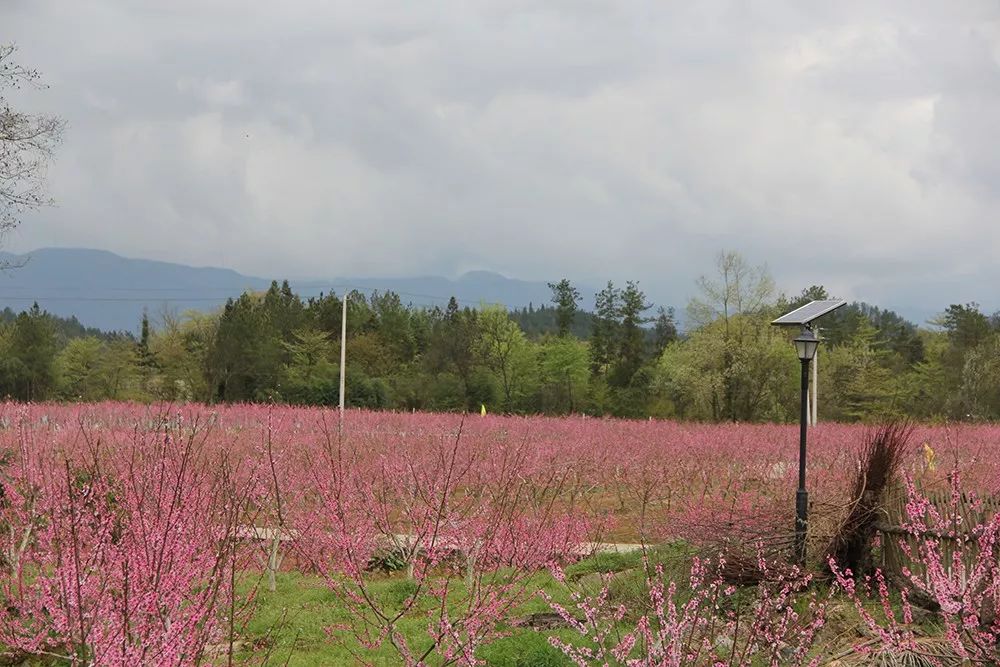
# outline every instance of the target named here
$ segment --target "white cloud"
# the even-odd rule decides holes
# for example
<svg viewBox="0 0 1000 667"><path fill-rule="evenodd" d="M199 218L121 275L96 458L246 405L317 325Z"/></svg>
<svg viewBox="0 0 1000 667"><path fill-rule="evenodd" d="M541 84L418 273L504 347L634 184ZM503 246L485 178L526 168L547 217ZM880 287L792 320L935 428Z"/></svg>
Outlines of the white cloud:
<svg viewBox="0 0 1000 667"><path fill-rule="evenodd" d="M192 93L202 98L207 105L211 107L241 106L245 101L242 82L236 80L222 81L216 81L209 79L194 79L187 76L178 80L177 85L177 90L182 93Z"/></svg>
<svg viewBox="0 0 1000 667"><path fill-rule="evenodd" d="M278 276L442 274L483 267L526 278L573 277L588 284L638 277L654 297L680 305L719 248L740 249L753 261L767 261L786 290L823 282L843 294L906 307L934 298L941 304L973 298L1000 308L984 286L1000 276L995 266L1000 159L991 142L1000 128L1000 12L993 3L852 2L816 5L777 1L751 6L736 2L650 3L629 0L543 3L499 0L250 3L206 2L68 5L50 0L1 9L25 60L41 68L54 87L29 99L68 118L71 131L51 179L60 206L30 218L12 242L20 249L49 244L101 246L123 253L203 264L225 264L246 272Z"/></svg>

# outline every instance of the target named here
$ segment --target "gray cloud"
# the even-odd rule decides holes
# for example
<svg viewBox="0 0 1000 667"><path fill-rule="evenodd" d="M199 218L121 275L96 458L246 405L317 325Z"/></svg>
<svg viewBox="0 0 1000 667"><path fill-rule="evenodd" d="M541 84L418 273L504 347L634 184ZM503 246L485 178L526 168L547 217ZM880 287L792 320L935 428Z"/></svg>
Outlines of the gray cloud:
<svg viewBox="0 0 1000 667"><path fill-rule="evenodd" d="M134 256L232 267L251 274L287 276L451 274L481 268L537 280L567 275L589 284L635 277L660 301L681 305L720 248L741 250L752 262L767 262L784 290L821 282L837 293L921 313L971 298L998 308L996 250L1000 248L1000 150L1000 11L994 2L654 3L625 0L480 0L244 3L233 0L129 3L13 0L0 9L5 35L21 44L20 59L41 68L52 88L24 95L19 104L62 114L71 126L49 182L60 206L30 216L8 244L18 251L46 245L95 246Z"/></svg>

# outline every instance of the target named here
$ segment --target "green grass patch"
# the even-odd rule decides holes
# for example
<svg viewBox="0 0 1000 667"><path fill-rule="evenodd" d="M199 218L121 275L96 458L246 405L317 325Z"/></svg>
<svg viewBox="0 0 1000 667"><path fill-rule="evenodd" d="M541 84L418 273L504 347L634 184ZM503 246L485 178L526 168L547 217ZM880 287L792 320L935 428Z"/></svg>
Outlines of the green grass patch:
<svg viewBox="0 0 1000 667"><path fill-rule="evenodd" d="M277 576L277 591L258 590L253 617L244 634L239 661L259 663L266 654L269 664L298 666L358 664L358 657L374 665L396 666L402 661L388 641L376 649L365 649L347 627L359 621L320 578L285 572ZM553 612L548 602L535 592L542 591L572 610L570 591L547 572L537 572L528 579L524 587L527 597L500 629L504 636L480 648L476 654L489 665L499 667L562 667L572 664L549 640L553 635L573 644L587 640L568 628L539 630L517 626L517 621L533 615ZM610 602L624 604L628 612L620 631L627 632L638 617L651 610L643 553L598 553L565 568L573 589L594 595L607 583ZM664 577L677 583L677 603L684 603L691 594L688 585L693 548L683 543L671 543L647 550L645 563L650 568L663 567ZM400 572L372 575L369 591L385 611L400 610L416 591L416 584ZM401 619L397 627L412 648L429 647L428 626L438 601L423 591L418 604ZM828 632L835 634L854 633L861 621L849 600L838 597L830 608ZM720 602L724 609L750 609L758 592L752 587L740 588ZM821 584L807 595L798 596L792 601L797 611L805 614L812 594L824 599L826 589ZM465 595L462 580L454 580L451 604L457 605ZM934 620L920 624L933 635ZM877 601L870 601L872 613L879 615Z"/></svg>
<svg viewBox="0 0 1000 667"><path fill-rule="evenodd" d="M376 651L361 646L350 629L336 629L358 621L320 578L291 573L279 573L275 592L268 592L264 586L258 591L253 615L242 637L244 644L239 658L247 662L269 655L269 663L296 667L355 664L358 656L377 665L401 665L398 654L387 642ZM506 636L480 649L479 654L490 665L513 667L568 665L561 652L549 644L548 636L554 632L567 640L575 639L575 633L569 630L541 631L509 626L503 629ZM528 579L525 589L530 595L511 615L511 621L532 614L551 611L547 602L535 593L541 589L561 602L569 602L567 590L546 572L539 572ZM399 610L417 589L414 582L399 574L378 577L371 582L370 592L386 610ZM427 630L433 599L427 598L408 612L399 622L399 629L413 648L430 646ZM454 582L454 600L460 600L465 591L460 582Z"/></svg>

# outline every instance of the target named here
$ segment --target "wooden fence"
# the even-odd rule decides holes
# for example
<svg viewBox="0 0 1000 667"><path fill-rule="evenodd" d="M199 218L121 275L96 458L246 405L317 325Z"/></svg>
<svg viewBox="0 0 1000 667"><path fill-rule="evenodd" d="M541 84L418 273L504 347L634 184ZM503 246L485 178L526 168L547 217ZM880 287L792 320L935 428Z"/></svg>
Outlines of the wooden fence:
<svg viewBox="0 0 1000 667"><path fill-rule="evenodd" d="M886 504L887 513L886 520L878 523L877 528L882 535L881 564L889 573L900 574L907 568L913 577L926 581L927 569L918 559L920 543L930 540L937 542L943 566L951 575L957 565L961 565L961 577L972 568L979 558L978 528L988 523L1000 510L1000 497L984 497L975 502L964 494L960 497L956 513L955 503L950 489L936 490L918 490L944 518L956 515L961 519L955 522L955 529L943 532L930 527L916 535L901 527L906 519L907 492L900 486L891 492ZM908 549L917 559L912 558L906 554Z"/></svg>

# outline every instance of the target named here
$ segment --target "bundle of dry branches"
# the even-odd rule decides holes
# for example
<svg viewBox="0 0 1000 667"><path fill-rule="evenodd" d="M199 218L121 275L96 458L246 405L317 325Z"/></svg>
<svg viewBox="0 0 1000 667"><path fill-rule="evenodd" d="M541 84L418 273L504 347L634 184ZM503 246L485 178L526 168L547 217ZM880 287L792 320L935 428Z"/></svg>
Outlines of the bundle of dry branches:
<svg viewBox="0 0 1000 667"><path fill-rule="evenodd" d="M885 499L886 491L900 470L904 454L913 430L912 425L905 421L897 422L893 421L877 426L867 434L864 446L860 455L847 513L835 534L826 552L825 563L832 558L842 570L849 568L856 576L869 570L872 563L871 548L881 510Z"/></svg>

